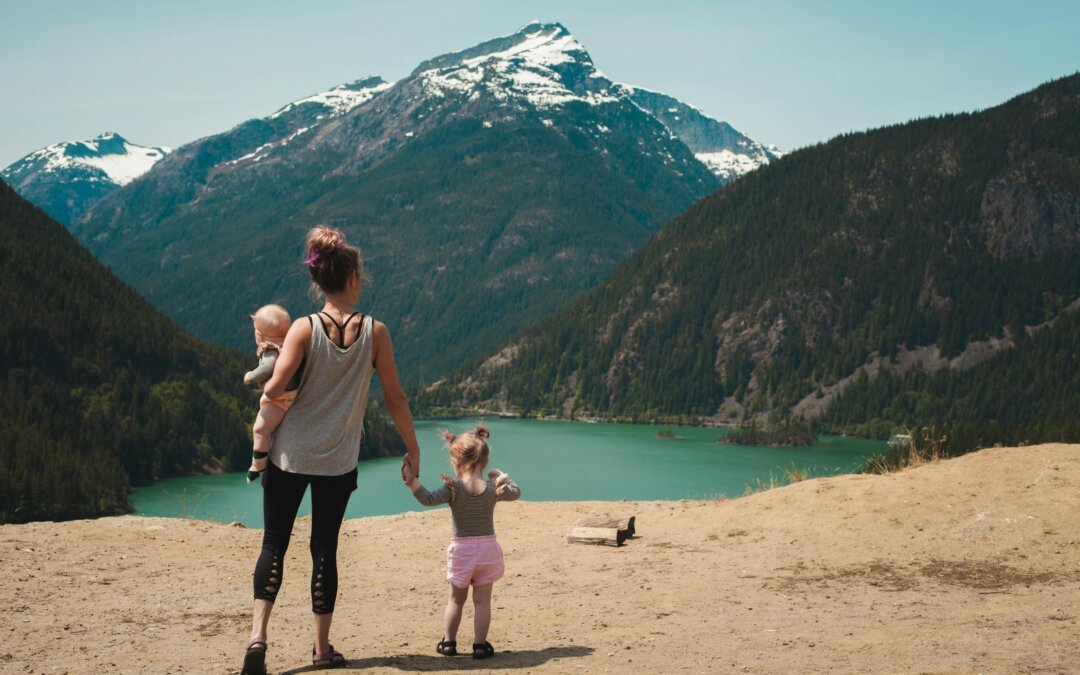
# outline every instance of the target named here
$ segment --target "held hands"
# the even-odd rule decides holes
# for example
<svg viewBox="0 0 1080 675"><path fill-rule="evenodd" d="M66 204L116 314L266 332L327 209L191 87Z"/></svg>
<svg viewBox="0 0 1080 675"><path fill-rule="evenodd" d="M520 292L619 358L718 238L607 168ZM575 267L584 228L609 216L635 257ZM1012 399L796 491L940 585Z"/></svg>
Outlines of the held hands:
<svg viewBox="0 0 1080 675"><path fill-rule="evenodd" d="M403 457L401 472L403 482L407 485L411 483L411 482L419 477L415 467L413 467L408 454Z"/></svg>

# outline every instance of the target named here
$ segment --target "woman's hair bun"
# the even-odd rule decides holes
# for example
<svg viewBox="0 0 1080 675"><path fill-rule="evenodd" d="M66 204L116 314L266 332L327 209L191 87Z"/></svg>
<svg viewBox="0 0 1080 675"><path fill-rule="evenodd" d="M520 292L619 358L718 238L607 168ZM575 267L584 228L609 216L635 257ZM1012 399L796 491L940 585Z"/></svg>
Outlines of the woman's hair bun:
<svg viewBox="0 0 1080 675"><path fill-rule="evenodd" d="M329 254L345 243L345 239L342 233L335 229L324 226L317 226L310 231L308 235L307 247L309 253Z"/></svg>
<svg viewBox="0 0 1080 675"><path fill-rule="evenodd" d="M478 425L474 430L474 434L478 437L482 439L486 439L490 437L490 432L486 426L482 425Z"/></svg>

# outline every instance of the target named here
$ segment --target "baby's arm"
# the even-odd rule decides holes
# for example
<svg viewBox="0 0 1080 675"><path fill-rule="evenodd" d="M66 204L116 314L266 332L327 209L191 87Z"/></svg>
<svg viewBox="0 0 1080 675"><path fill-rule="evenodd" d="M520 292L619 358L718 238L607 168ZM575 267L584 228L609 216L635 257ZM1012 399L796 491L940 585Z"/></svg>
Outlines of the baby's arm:
<svg viewBox="0 0 1080 675"><path fill-rule="evenodd" d="M268 380L272 376L276 362L278 354L277 350L267 349L260 358L258 366L244 375L244 384L262 384Z"/></svg>

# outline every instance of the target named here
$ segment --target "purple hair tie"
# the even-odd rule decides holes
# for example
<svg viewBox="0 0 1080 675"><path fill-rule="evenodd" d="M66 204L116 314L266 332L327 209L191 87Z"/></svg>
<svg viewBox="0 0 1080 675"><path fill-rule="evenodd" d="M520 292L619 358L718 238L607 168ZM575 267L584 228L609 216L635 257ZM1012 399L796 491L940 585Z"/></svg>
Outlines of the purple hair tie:
<svg viewBox="0 0 1080 675"><path fill-rule="evenodd" d="M305 259L305 263L310 267L314 267L320 258L320 252L316 251L312 251L310 255Z"/></svg>

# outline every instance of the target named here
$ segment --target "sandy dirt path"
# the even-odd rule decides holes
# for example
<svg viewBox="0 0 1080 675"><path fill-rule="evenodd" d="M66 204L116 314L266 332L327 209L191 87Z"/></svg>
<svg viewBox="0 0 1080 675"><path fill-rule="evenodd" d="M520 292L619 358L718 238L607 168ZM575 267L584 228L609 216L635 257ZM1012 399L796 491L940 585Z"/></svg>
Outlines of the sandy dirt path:
<svg viewBox="0 0 1080 675"><path fill-rule="evenodd" d="M886 476L853 475L811 480L734 500L666 502L509 503L496 510L497 527L507 560L507 577L495 586L491 640L499 653L489 661L435 655L446 591L443 564L450 519L444 510L351 520L344 524L340 554L341 584L331 641L350 658L349 668L375 672L500 670L563 673L773 672L1080 672L1080 445L1051 445L992 449ZM131 517L0 526L0 673L228 673L237 672L250 623L251 574L261 532L206 522ZM300 520L286 562L284 583L271 625L268 665L272 672L306 672L310 669L308 520ZM619 548L566 544L565 531L582 516L636 513L638 536ZM467 611L458 642L471 643L471 609ZM528 499L528 476L515 476Z"/></svg>

